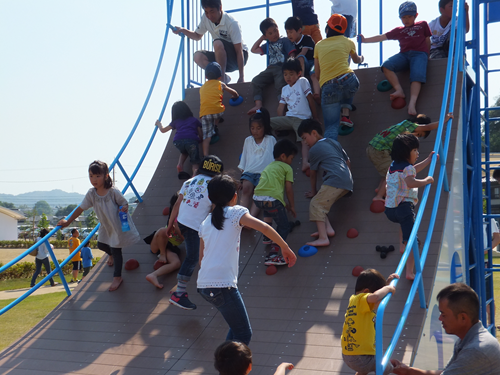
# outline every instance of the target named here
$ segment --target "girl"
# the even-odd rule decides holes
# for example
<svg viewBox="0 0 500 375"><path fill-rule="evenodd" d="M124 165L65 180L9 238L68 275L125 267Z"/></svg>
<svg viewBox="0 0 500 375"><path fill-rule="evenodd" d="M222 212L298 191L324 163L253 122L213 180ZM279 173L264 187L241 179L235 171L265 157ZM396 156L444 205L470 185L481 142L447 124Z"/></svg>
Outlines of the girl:
<svg viewBox="0 0 500 375"><path fill-rule="evenodd" d="M203 138L202 131L202 126L199 120L193 116L192 112L186 103L182 101L176 101L172 107L172 122L164 128L158 119L155 124L163 134L173 129L176 130L173 141L174 145L181 153L178 161L177 170L179 179L186 179L190 178L189 174L183 171L183 165L189 155L192 166L193 177L199 167L200 159L198 144Z"/></svg>
<svg viewBox="0 0 500 375"><path fill-rule="evenodd" d="M35 261L36 269L31 281L30 287L34 287L36 283L36 280L41 271L42 265L43 265L48 275L51 271L49 256L49 251L47 247L46 243L42 243L38 248L38 250ZM39 236L36 241L38 242L50 232L45 228L40 231ZM52 277L49 281L51 286L59 284L54 281ZM50 245L52 248L54 246Z"/></svg>
<svg viewBox="0 0 500 375"><path fill-rule="evenodd" d="M272 135L272 129L270 123L270 115L267 109L261 107L255 114L250 117L249 124L251 136L247 137L244 143L243 150L238 168L243 171L241 178L241 183L240 204L249 209L252 216L257 216L259 211L253 202L253 196L254 188L258 185L261 174L265 167L274 161L273 151L276 140Z"/></svg>
<svg viewBox="0 0 500 375"><path fill-rule="evenodd" d="M122 250L123 247L132 245L137 242L140 238L139 234L135 227L131 217L128 214L128 222L131 230L122 233L121 222L119 217L120 205L122 212L128 212L128 203L120 191L113 186L112 181L109 175L109 170L107 164L101 161L93 161L89 167L89 178L93 188L89 189L84 199L69 218L60 220L57 225L63 228L69 225L84 211L92 207L94 210L100 222L100 226L98 234L98 249L105 251L109 256L108 263L109 267L114 265L114 279L108 291L115 291L121 285L122 281L121 273L123 261Z"/></svg>
<svg viewBox="0 0 500 375"><path fill-rule="evenodd" d="M200 239L200 269L197 283L198 291L204 299L217 308L229 325L229 330L226 340L234 340L249 344L252 334L250 323L244 303L237 287L240 236L242 227L246 226L259 231L270 238L281 247L283 256L291 268L296 263L296 256L286 243L272 227L250 215L245 207L236 205L237 199L237 182L227 175L215 176L208 184L208 195L215 208L202 223L199 231Z"/></svg>
<svg viewBox="0 0 500 375"><path fill-rule="evenodd" d="M385 203L385 212L388 219L401 225L400 242L400 252L404 253L406 244L410 236L413 226L415 217L414 208L418 201L418 188L434 182L433 177L429 176L421 180L416 179L416 174L422 170L431 162L433 153L432 151L425 160L415 165L419 155L419 140L413 133L399 134L395 139L393 143L391 154L393 161L387 173L386 178L387 189ZM413 253L411 251L406 264L406 278L409 280L414 280L415 276L413 272L414 262Z"/></svg>

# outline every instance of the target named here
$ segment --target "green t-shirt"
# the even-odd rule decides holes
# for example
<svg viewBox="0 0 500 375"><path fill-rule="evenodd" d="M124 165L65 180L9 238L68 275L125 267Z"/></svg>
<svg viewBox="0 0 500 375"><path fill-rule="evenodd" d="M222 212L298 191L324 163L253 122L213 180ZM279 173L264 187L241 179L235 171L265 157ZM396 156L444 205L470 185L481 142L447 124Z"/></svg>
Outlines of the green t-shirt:
<svg viewBox="0 0 500 375"><path fill-rule="evenodd" d="M269 196L278 200L285 206L284 195L285 182L289 181L293 183L293 171L290 165L280 161L272 161L263 171L260 178L258 186L254 189L254 196Z"/></svg>
<svg viewBox="0 0 500 375"><path fill-rule="evenodd" d="M384 130L376 135L369 143L373 148L380 151L387 150L391 151L393 143L396 137L406 131L410 133L414 132L418 125L418 124L406 120L402 122L392 126L389 128Z"/></svg>

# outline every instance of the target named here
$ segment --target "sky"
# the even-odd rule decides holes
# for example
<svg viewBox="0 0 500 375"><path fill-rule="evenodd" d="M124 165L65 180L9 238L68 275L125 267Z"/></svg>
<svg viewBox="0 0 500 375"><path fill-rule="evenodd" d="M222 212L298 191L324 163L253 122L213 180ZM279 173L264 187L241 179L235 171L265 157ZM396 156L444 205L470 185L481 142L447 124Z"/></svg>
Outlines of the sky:
<svg viewBox="0 0 500 375"><path fill-rule="evenodd" d="M0 71L0 127L1 131L0 164L0 193L17 195L22 193L57 189L84 194L91 186L88 179L88 164L97 159L111 163L128 136L140 113L152 82L165 32L166 14L165 1L155 0L1 0L0 5L0 49L2 53L2 67ZM154 122L159 116L172 74L180 37L170 33L165 56L155 88L137 131L120 161L130 176L154 129ZM138 191L145 191L168 141L168 135L158 133L134 183ZM254 10L243 13L232 13L240 21L244 40L249 49L260 36L258 25L265 16L265 10ZM378 16L378 0L363 0L362 5L362 31L365 36L379 35ZM383 11L383 32L399 26L398 9L401 0L385 0ZM416 0L420 20L430 21L439 15L437 0ZM265 58L251 53L245 69L246 82L265 68ZM287 17L291 16L291 4L273 7L270 14L277 22L282 34L286 35L283 25ZM379 66L378 44L364 44L362 52L370 67ZM331 1L317 0L315 6L322 30L330 14ZM178 78L162 122L170 122L170 105L181 98L181 84ZM384 42L384 58L396 53L400 50L396 41ZM173 24L180 25L180 1L175 1ZM228 10L241 6L241 1L225 0L222 8ZM117 171L115 184L121 189L126 179ZM498 75L491 88L491 93L500 93ZM264 1L247 0L245 6L257 5ZM233 82L237 80L237 74L232 73Z"/></svg>

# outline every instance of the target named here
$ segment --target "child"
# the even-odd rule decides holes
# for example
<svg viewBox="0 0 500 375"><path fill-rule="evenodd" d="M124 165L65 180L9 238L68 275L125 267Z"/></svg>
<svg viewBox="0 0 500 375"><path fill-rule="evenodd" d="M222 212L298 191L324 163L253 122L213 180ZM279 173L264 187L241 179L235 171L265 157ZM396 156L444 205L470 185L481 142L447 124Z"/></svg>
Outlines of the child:
<svg viewBox="0 0 500 375"><path fill-rule="evenodd" d="M30 288L34 287L36 283L36 280L41 271L42 265L43 265L45 269L47 274L50 274L51 270L49 255L49 251L45 243L43 243L38 247L38 251L35 259L35 263L36 269L31 281ZM45 228L41 229L37 242L46 236L50 232ZM50 278L49 281L51 286L55 286L59 283L54 282L53 278ZM50 245L52 248L54 246Z"/></svg>
<svg viewBox="0 0 500 375"><path fill-rule="evenodd" d="M80 251L73 256L72 261L73 267L72 274L72 278L69 283L79 282L78 277L78 273L80 269L81 265L81 260L82 260L81 256ZM69 254L70 254L80 245L79 234L78 230L74 227L71 231L72 237L68 240Z"/></svg>
<svg viewBox="0 0 500 375"><path fill-rule="evenodd" d="M283 65L283 74L287 85L283 87L277 112L279 116L271 118L271 126L275 131L287 129L293 129L296 135L297 142L301 142L302 164L302 171L304 172L309 168L308 157L308 148L298 135L297 130L302 120L312 118L317 118L316 107L312 94L310 85L306 78L301 77L302 69L298 60L290 57Z"/></svg>
<svg viewBox="0 0 500 375"><path fill-rule="evenodd" d="M332 4L331 10L331 14L340 14L346 18L347 22L347 26L346 30L344 34L347 38L354 38L356 35L356 30L357 8L357 4L358 0L331 0Z"/></svg>
<svg viewBox="0 0 500 375"><path fill-rule="evenodd" d="M234 341L226 341L218 346L214 354L214 366L217 371L219 371L220 375L247 375L252 369L252 353L249 347L242 342ZM284 362L279 365L274 375L284 375L286 369L290 370L294 368L293 364Z"/></svg>
<svg viewBox="0 0 500 375"><path fill-rule="evenodd" d="M383 201L386 193L386 177L387 171L392 162L390 155L394 139L400 134L407 132L412 133L417 137L426 139L429 135L430 131L438 128L439 122L435 122L431 123L431 119L424 114L420 114L414 118L409 119L388 128L379 133L370 141L366 151L368 157L374 165L381 177L381 180L376 191L376 195L372 201ZM452 118L454 114L450 113L446 115L445 122Z"/></svg>
<svg viewBox="0 0 500 375"><path fill-rule="evenodd" d="M285 27L288 39L294 44L296 51L295 49L294 57L300 62L302 69L302 77L310 77L313 88L315 100L319 100L320 96L319 94L320 90L319 83L313 71L311 74L311 70L314 66L314 51L315 43L311 37L307 35L303 35L303 28L301 19L297 17L289 17L285 23Z"/></svg>
<svg viewBox="0 0 500 375"><path fill-rule="evenodd" d="M311 168L310 176L311 186L311 191L306 193L306 197L312 198L310 205L309 213L310 221L316 222L318 231L310 235L313 237L318 237L318 239L306 244L314 246L327 246L330 244L329 237L336 235L327 216L333 204L339 199L347 194L351 194L353 189L353 182L350 170L350 161L346 153L338 141L323 137L323 132L320 123L314 120L304 120L299 127L298 132L304 142L310 147L309 156ZM324 170L323 179L323 184L318 192L316 189L317 172L320 168Z"/></svg>
<svg viewBox="0 0 500 375"><path fill-rule="evenodd" d="M412 231L415 217L414 208L418 202L418 188L432 183L434 180L432 176L428 176L421 180L416 179L416 174L425 168L431 162L434 151L423 161L415 165L419 155L419 140L414 134L400 134L395 139L393 143L391 154L393 161L386 175L387 187L387 192L385 202L385 213L389 220L401 224L401 231L400 252L404 253L406 244ZM414 280L415 276L413 272L414 262L413 252L410 252L406 266L406 278L409 280Z"/></svg>
<svg viewBox="0 0 500 375"><path fill-rule="evenodd" d="M130 231L122 232L121 221L119 217L119 211L128 213L128 202L119 190L113 187L113 183L109 175L109 170L107 164L101 161L93 161L89 167L89 178L93 188L89 189L84 199L68 219L69 220L60 220L57 225L63 228L70 224L84 211L92 207L94 210L100 222L100 226L98 234L99 240L97 244L98 248L109 255L108 266L114 266L113 280L109 289L110 292L117 290L123 281L121 274L123 262L122 248L136 243L140 238L139 234L134 224L130 215L128 215L128 223L130 227Z"/></svg>
<svg viewBox="0 0 500 375"><path fill-rule="evenodd" d="M347 26L347 20L342 15L334 14L329 18L326 28L327 38L319 42L316 46L314 52L314 57L315 73L321 88L321 103L325 128L324 137L338 140L339 123L345 126L353 127L353 123L349 117L350 111L352 107L353 98L359 87L359 82L353 71L349 66L348 57L350 56L354 63L362 63L364 60L363 56L358 56L354 42L344 36Z"/></svg>
<svg viewBox="0 0 500 375"><path fill-rule="evenodd" d="M268 165L274 160L273 155L273 150L276 140L272 135L272 129L270 123L270 116L268 110L262 107L255 114L251 116L249 122L251 135L245 139L243 150L238 168L243 171L241 178L241 184L240 205L250 209L251 215L255 217L258 215L258 210L252 200L254 189L258 185L262 171Z"/></svg>
<svg viewBox="0 0 500 375"><path fill-rule="evenodd" d="M199 120L194 117L192 112L186 103L182 101L176 101L172 107L172 122L164 128L158 119L155 124L163 134L173 129L176 130L173 142L174 146L181 152L177 166L178 179L190 179L189 174L183 171L183 165L189 155L192 168L193 177L199 167L200 158L198 144L203 138L202 126Z"/></svg>
<svg viewBox="0 0 500 375"><path fill-rule="evenodd" d="M205 72L207 81L200 89L200 115L203 133L203 144L202 142L203 154L205 157L209 155L209 147L212 136L216 134L216 128L224 113L225 107L222 103L223 97L223 90L228 92L232 95L232 99L240 97L236 90L229 87L224 83L220 81L222 73L220 65L215 62L211 62L206 67Z"/></svg>
<svg viewBox="0 0 500 375"><path fill-rule="evenodd" d="M387 280L387 282L378 270L368 269L361 272L357 279L355 289L355 294L350 297L348 307L346 313L341 337L342 347L342 356L345 363L359 375L364 375L375 371L376 367L375 354L375 327L376 311L381 301L386 295L390 293L394 294L396 290L393 286L389 285L392 280L399 278L397 274L391 274ZM393 367L389 361L383 375L392 373Z"/></svg>
<svg viewBox="0 0 500 375"><path fill-rule="evenodd" d="M91 249L88 245L89 245L89 240L85 240L85 242L81 250L82 265L83 269L83 273L82 280L87 276L90 271L92 267L92 259L94 259Z"/></svg>
<svg viewBox="0 0 500 375"><path fill-rule="evenodd" d="M429 55L431 31L426 21L414 22L418 15L416 4L410 1L405 1L399 8L399 15L404 27L398 27L384 34L368 38L365 38L362 34L358 35L362 43L370 43L381 42L387 40L398 40L400 44L400 52L387 60L382 64L382 69L387 79L396 91L389 96L392 101L398 97L405 98L405 95L398 78L396 72L410 68L410 101L408 105L408 113L413 116L417 115L416 104L422 83L426 83L426 76L427 62Z"/></svg>
<svg viewBox="0 0 500 375"><path fill-rule="evenodd" d="M290 231L290 227L286 210L290 211L294 218L296 215L294 203L293 184L293 171L290 165L294 157L298 151L296 146L289 139L281 139L276 144L273 151L274 161L263 170L259 183L255 189L253 199L256 207L264 211L264 222L271 225L273 220L276 222L278 233L285 241ZM286 261L278 253L280 248L276 245L272 245L269 253L265 259L265 265L285 265ZM272 244L272 240L264 234L263 239L263 245ZM283 193L286 190L288 205L285 204Z"/></svg>
<svg viewBox="0 0 500 375"><path fill-rule="evenodd" d="M196 305L189 300L186 289L199 258L200 242L200 238L198 232L201 224L211 210L212 205L208 197L207 187L210 180L215 176L223 172L223 163L216 155L209 155L203 159L197 175L184 183L181 189L177 200L171 212L167 229L168 235L173 232L176 219L180 230L185 240L186 256L177 275L177 288L171 295L169 302L174 305L186 310L191 310L196 309Z"/></svg>
<svg viewBox="0 0 500 375"><path fill-rule="evenodd" d="M281 247L286 263L291 267L296 263L296 256L286 243L273 228L250 215L245 207L237 205L237 182L227 175L220 175L214 177L208 184L208 196L214 207L212 211L202 223L199 230L200 242L200 269L197 282L198 292L205 300L217 308L229 326L229 330L226 340L233 340L240 341L248 345L251 339L252 332L247 312L244 303L237 287L241 228L245 226L261 232L273 240Z"/></svg>
<svg viewBox="0 0 500 375"><path fill-rule="evenodd" d="M322 36L319 27L318 17L314 11L314 0L291 0L292 5L293 17L299 17L304 25L302 31L303 34L309 36L313 39L314 43L318 43L322 38Z"/></svg>
<svg viewBox="0 0 500 375"><path fill-rule="evenodd" d="M291 42L286 37L280 37L279 29L275 21L271 18L267 18L260 23L260 29L263 35L255 42L251 49L252 53L263 55L268 54L268 65L266 69L254 77L252 81L253 95L255 106L247 112L249 116L262 107L263 103L262 90L268 85L274 82L275 88L280 91L286 83L284 79L281 67L288 57L295 49ZM267 43L262 44L266 39Z"/></svg>

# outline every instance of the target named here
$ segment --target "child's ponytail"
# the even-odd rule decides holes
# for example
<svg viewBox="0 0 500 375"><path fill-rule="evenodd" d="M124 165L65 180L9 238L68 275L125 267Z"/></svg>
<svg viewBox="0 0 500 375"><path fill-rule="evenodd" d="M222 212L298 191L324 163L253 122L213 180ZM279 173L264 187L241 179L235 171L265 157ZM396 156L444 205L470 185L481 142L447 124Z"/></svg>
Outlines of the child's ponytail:
<svg viewBox="0 0 500 375"><path fill-rule="evenodd" d="M211 219L212 225L218 230L222 230L225 218L224 217L224 207L226 207L233 198L237 189L237 182L231 177L227 175L218 175L208 182L208 190L209 198L215 206L212 212Z"/></svg>

